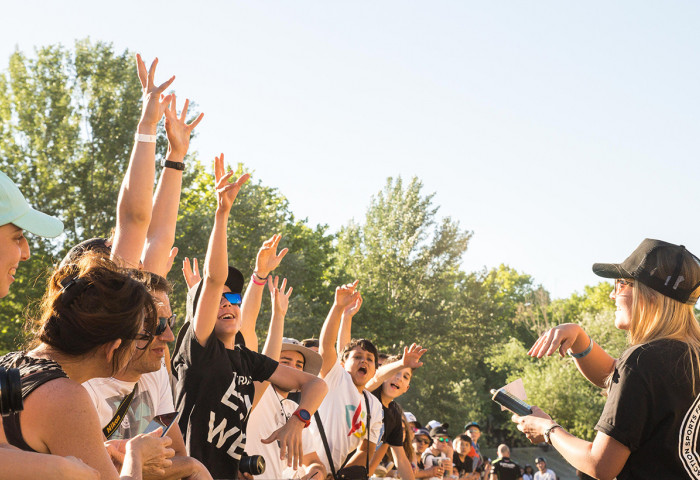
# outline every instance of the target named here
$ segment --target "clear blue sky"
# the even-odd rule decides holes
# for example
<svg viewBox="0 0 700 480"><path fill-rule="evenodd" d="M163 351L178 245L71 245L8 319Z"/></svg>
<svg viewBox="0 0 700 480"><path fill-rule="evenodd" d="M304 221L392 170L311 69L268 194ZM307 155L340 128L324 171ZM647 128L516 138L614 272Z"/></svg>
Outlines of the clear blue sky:
<svg viewBox="0 0 700 480"><path fill-rule="evenodd" d="M160 59L158 78L176 74L175 93L194 99L206 114L193 147L205 161L222 150L230 161L244 161L265 184L277 187L288 197L295 215L336 229L354 217L361 221L371 195L381 189L387 176L420 177L444 216L450 216L475 234L462 266L469 271L504 263L529 274L559 298L598 281L589 268L594 261L621 261L646 236L683 244L700 256L700 231L695 216L699 167L700 6L697 2L601 1L578 2L408 1L355 2L265 1L140 2L45 1L10 2L3 6L3 27L0 31L0 67L16 47L29 52L34 46L74 41L87 36Z"/></svg>

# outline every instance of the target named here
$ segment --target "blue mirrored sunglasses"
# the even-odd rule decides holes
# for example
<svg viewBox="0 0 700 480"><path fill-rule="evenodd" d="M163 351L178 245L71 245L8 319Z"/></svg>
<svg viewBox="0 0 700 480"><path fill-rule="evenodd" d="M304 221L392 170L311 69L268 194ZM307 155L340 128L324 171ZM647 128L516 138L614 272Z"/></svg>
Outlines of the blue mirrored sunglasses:
<svg viewBox="0 0 700 480"><path fill-rule="evenodd" d="M241 294L237 293L226 292L222 294L222 297L226 299L231 305L236 305L240 306L242 303L242 299Z"/></svg>

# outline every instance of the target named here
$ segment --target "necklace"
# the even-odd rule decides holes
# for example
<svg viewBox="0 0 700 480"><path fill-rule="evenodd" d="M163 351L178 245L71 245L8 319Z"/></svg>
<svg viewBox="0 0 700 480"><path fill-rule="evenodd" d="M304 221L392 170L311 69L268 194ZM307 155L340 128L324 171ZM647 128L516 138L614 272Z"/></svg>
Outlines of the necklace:
<svg viewBox="0 0 700 480"><path fill-rule="evenodd" d="M274 387L274 386L270 385L269 388L272 388L278 400L280 405L280 409L283 420L284 418L284 422L285 424L289 420L290 416L286 413L284 406L283 400L287 400L286 398L282 398L278 393Z"/></svg>

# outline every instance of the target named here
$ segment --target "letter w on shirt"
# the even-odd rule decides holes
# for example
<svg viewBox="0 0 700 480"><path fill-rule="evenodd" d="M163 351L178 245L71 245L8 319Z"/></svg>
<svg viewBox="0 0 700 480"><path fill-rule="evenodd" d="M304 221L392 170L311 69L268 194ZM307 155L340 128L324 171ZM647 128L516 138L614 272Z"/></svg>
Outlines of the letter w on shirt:
<svg viewBox="0 0 700 480"><path fill-rule="evenodd" d="M216 443L216 448L221 448L228 438L237 433L241 433L239 427L234 427L226 432L227 419L223 419L218 426L215 426L215 412L210 412L209 430L207 438L208 442L213 444L214 438L218 435L218 440ZM229 453L234 451L236 446L241 444L242 440L242 436L238 435L235 442L229 450Z"/></svg>

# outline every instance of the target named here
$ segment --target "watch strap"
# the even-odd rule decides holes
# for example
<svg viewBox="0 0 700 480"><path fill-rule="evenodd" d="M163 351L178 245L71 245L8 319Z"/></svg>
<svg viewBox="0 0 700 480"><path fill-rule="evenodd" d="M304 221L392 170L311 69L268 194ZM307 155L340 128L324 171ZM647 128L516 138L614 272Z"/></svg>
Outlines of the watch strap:
<svg viewBox="0 0 700 480"><path fill-rule="evenodd" d="M142 134L137 132L135 135L135 139L137 142L150 143L156 143L157 136L155 135Z"/></svg>
<svg viewBox="0 0 700 480"><path fill-rule="evenodd" d="M175 162L168 160L164 160L161 162L161 166L165 168L169 168L177 170L182 171L184 170L185 166L184 162Z"/></svg>
<svg viewBox="0 0 700 480"><path fill-rule="evenodd" d="M311 415L310 414L307 410L300 408L296 408L298 409L293 412L293 415L297 417L299 419L305 424L304 428L307 428L310 424ZM304 419L303 413L307 418L308 416L308 419Z"/></svg>
<svg viewBox="0 0 700 480"><path fill-rule="evenodd" d="M554 424L548 427L544 432L544 438L546 443L550 445L552 444L551 441L550 436L552 431L557 428L564 428L559 425L559 424L555 423Z"/></svg>

